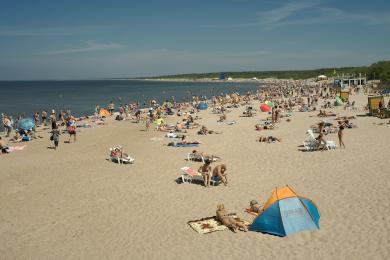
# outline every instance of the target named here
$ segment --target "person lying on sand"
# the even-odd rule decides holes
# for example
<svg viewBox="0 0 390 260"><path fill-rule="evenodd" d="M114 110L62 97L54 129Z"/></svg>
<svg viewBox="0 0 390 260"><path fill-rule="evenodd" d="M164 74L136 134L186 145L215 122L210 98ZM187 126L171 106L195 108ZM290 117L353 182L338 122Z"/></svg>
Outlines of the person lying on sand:
<svg viewBox="0 0 390 260"><path fill-rule="evenodd" d="M216 217L218 221L219 221L224 225L236 233L238 229L239 230L246 232L248 231L248 228L242 223L236 220L231 216L228 215L223 204L219 204L221 205L217 205Z"/></svg>
<svg viewBox="0 0 390 260"><path fill-rule="evenodd" d="M5 142L0 135L0 153L9 153L9 149Z"/></svg>
<svg viewBox="0 0 390 260"><path fill-rule="evenodd" d="M217 166L213 169L212 176L213 177L217 177L222 181L225 186L227 186L228 183L226 169L227 171L226 165L224 164L222 164Z"/></svg>
<svg viewBox="0 0 390 260"><path fill-rule="evenodd" d="M195 157L202 157L206 160L214 161L214 159L221 159L220 157L213 155L212 155L202 152L195 150L193 150L192 153Z"/></svg>
<svg viewBox="0 0 390 260"><path fill-rule="evenodd" d="M270 143L277 142L275 141L281 142L281 140L282 139L271 136L264 137L266 136L264 136L260 136L258 140L258 142L265 142Z"/></svg>
<svg viewBox="0 0 390 260"><path fill-rule="evenodd" d="M319 114L316 115L319 117L325 117L336 116L336 114L330 111L331 112L326 112L325 110L321 110L320 109Z"/></svg>
<svg viewBox="0 0 390 260"><path fill-rule="evenodd" d="M181 140L181 144L200 144L200 142L196 140L192 141L188 141L186 135L182 135Z"/></svg>
<svg viewBox="0 0 390 260"><path fill-rule="evenodd" d="M252 200L251 202L250 200L250 206L249 211L255 213L260 214L262 211L262 207L256 200Z"/></svg>
<svg viewBox="0 0 390 260"><path fill-rule="evenodd" d="M255 125L255 130L257 131L266 130L270 130L274 129L274 128L273 124L264 125L258 124Z"/></svg>
<svg viewBox="0 0 390 260"><path fill-rule="evenodd" d="M207 129L205 126L202 126L200 130L198 132L199 135L215 134L222 134L222 132L215 132L217 131Z"/></svg>

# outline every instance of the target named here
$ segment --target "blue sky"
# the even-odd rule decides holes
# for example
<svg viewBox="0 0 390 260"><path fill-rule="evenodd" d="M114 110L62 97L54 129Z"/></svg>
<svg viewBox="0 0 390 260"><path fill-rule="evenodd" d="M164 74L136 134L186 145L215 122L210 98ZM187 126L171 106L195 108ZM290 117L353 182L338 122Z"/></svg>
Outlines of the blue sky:
<svg viewBox="0 0 390 260"><path fill-rule="evenodd" d="M265 0L220 0L199 1L175 0L156 1L46 0L0 0L0 80L39 79L88 79L112 77L127 77L200 72L227 71L303 69L329 67L368 65L376 61L390 59L390 1L382 0L360 1L309 0L287 1Z"/></svg>

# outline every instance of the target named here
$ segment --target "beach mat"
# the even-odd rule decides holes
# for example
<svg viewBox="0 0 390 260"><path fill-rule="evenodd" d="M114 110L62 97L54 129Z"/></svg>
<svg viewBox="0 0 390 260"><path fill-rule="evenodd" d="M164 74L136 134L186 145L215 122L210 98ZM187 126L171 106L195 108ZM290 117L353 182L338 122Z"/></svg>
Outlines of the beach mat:
<svg viewBox="0 0 390 260"><path fill-rule="evenodd" d="M211 217L203 218L199 220L191 221L187 222L190 227L195 231L200 234L206 234L218 231L223 231L228 229L228 227L227 227L221 223L222 222L217 221L216 216ZM249 222L247 222L239 218L236 213L231 213L227 215L234 217L232 218L234 218L238 221L242 222L247 225L249 225Z"/></svg>

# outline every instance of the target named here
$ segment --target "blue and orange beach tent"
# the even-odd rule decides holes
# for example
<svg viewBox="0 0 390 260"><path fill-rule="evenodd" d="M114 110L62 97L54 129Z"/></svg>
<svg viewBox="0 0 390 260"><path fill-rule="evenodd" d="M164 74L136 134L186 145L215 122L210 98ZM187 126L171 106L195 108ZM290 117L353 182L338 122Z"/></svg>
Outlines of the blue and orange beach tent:
<svg viewBox="0 0 390 260"><path fill-rule="evenodd" d="M319 230L319 219L320 217L319 212L316 206L311 200L297 195L294 190L287 186L280 188L275 188L270 197L263 207L261 212L255 219L251 225L249 230L271 234L284 237L300 231L309 230Z"/></svg>

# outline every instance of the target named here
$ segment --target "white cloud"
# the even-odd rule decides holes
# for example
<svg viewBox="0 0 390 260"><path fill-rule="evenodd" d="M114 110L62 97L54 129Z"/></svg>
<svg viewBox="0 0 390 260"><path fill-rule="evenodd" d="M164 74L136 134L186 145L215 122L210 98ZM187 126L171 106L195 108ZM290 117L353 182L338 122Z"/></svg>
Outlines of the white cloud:
<svg viewBox="0 0 390 260"><path fill-rule="evenodd" d="M360 13L356 11L345 11L341 9L329 7L323 7L321 2L317 1L311 2L291 2L274 9L258 12L259 25L268 30L283 26L292 25L334 24L353 23L358 23L364 25L381 25L390 24L390 16L388 12L386 13L381 12L371 13L370 12Z"/></svg>
<svg viewBox="0 0 390 260"><path fill-rule="evenodd" d="M107 30L113 28L108 26L99 26L81 25L83 26L63 27L56 27L34 28L8 28L4 27L0 28L0 37L18 37L22 36L27 37L54 36L64 36L81 34L98 32Z"/></svg>
<svg viewBox="0 0 390 260"><path fill-rule="evenodd" d="M60 49L54 50L50 50L37 53L37 54L42 55L55 55L66 54L77 53L93 51L102 51L122 48L123 46L119 44L110 42L111 43L99 43L95 41L86 41L83 46L72 48Z"/></svg>

